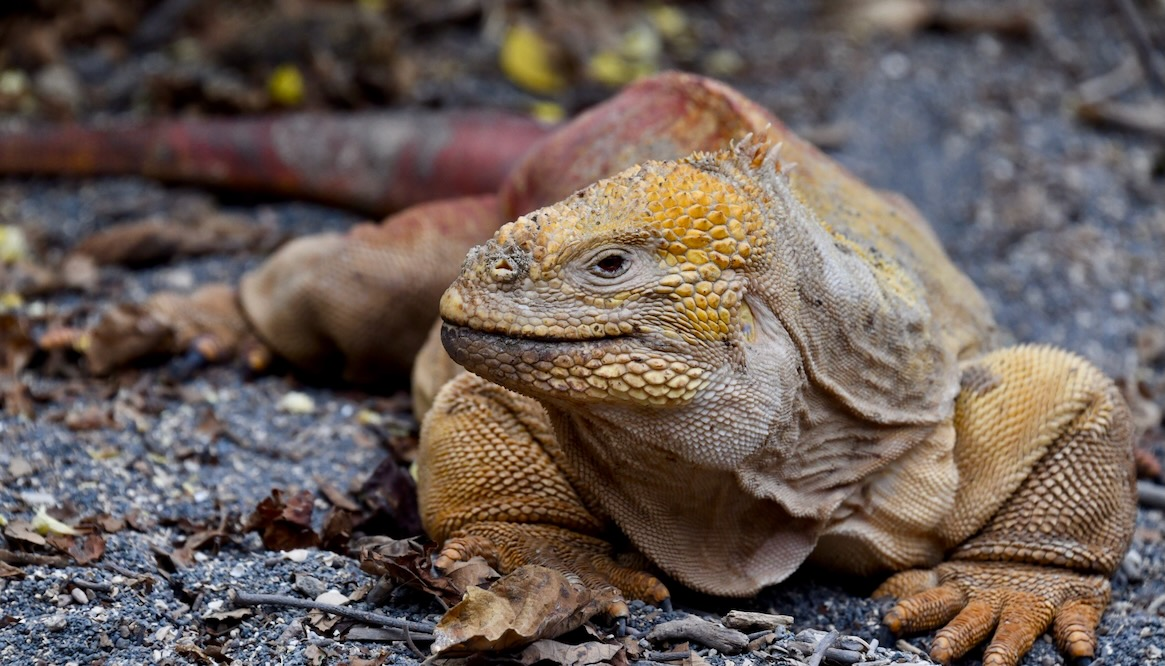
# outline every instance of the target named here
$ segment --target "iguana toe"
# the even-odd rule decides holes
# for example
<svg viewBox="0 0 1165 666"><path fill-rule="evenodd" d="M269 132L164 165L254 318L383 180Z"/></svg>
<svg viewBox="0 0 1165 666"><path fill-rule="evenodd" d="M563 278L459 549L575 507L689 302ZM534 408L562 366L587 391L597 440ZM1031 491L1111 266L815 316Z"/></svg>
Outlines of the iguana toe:
<svg viewBox="0 0 1165 666"><path fill-rule="evenodd" d="M939 628L931 648L931 657L944 665L960 657L985 640L991 639L982 657L984 666L1015 666L1043 632L1051 626L1058 646L1072 659L1091 658L1096 646L1095 630L1108 597L1108 583L1102 576L1040 566L984 562L949 562L934 568L936 586L915 592L901 599L885 616L884 622L894 633L909 633ZM899 587L903 583L892 578L890 588Z"/></svg>

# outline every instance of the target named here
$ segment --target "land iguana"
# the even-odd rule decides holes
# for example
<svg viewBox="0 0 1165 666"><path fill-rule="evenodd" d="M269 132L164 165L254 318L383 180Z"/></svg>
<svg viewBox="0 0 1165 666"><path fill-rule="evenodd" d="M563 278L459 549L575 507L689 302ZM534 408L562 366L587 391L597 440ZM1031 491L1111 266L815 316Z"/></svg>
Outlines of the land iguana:
<svg viewBox="0 0 1165 666"><path fill-rule="evenodd" d="M495 557L503 571L538 562L572 573L608 598L611 615L625 614L628 597L660 602L670 595L653 568L698 591L744 596L783 579L806 561L868 576L895 572L876 593L900 597L884 620L895 633L939 629L930 653L941 662L956 658L995 632L983 662L1014 665L1047 628L1072 658L1094 655L1097 623L1109 599L1109 579L1130 542L1134 511L1129 411L1110 381L1081 358L1042 345L995 349L995 325L980 292L950 262L927 224L904 198L870 189L733 89L698 76L670 73L640 81L542 140L509 172L497 194L426 203L343 234L315 235L289 244L235 287L213 284L188 297L163 293L138 310L113 310L94 331L86 351L92 368L113 368L157 344L111 345L154 319L158 344L174 352L209 334L228 348L252 334L300 368L362 382L413 368L414 395L422 428L418 486L426 531L443 546L440 567L479 553ZM488 242L469 253L453 286L441 297L467 250L516 217ZM445 324L424 336L439 301ZM611 543L626 538L634 552L616 553ZM441 346L476 374L460 373Z"/></svg>
<svg viewBox="0 0 1165 666"><path fill-rule="evenodd" d="M441 388L422 425L418 472L422 519L428 534L443 545L438 567L482 553L508 571L530 562L564 570L609 597L611 614L626 613L625 598L661 602L670 596L652 568L695 590L719 595L746 596L781 581L806 562L862 576L894 572L875 593L899 598L883 620L894 633L938 629L930 655L945 664L989 638L984 664L1016 664L1048 628L1066 656L1087 660L1096 651L1096 627L1110 597L1109 579L1130 543L1135 512L1130 413L1112 382L1080 356L1042 345L995 348L995 324L981 293L952 265L929 226L904 199L871 189L776 122L729 146L671 161L647 161L518 218L472 251L441 300L441 344L467 370ZM625 537L634 557L622 558L610 544Z"/></svg>

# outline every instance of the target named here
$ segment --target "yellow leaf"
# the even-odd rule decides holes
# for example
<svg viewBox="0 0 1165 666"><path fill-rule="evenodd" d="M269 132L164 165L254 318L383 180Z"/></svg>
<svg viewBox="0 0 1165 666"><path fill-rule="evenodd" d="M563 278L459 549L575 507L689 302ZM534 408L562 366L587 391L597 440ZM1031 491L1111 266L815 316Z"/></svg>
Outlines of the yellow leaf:
<svg viewBox="0 0 1165 666"><path fill-rule="evenodd" d="M612 87L622 86L633 78L632 66L619 54L611 50L603 50L592 56L587 65L587 77L599 83Z"/></svg>
<svg viewBox="0 0 1165 666"><path fill-rule="evenodd" d="M684 33L688 28L687 17L681 9L667 5L661 5L649 11L650 19L658 31L667 39L675 39Z"/></svg>
<svg viewBox="0 0 1165 666"><path fill-rule="evenodd" d="M31 523L34 530L39 534L43 536L51 533L59 535L77 535L78 533L74 528L48 515L45 507L40 506Z"/></svg>
<svg viewBox="0 0 1165 666"><path fill-rule="evenodd" d="M536 32L527 26L515 25L510 28L504 38L499 56L499 60L502 71L512 82L529 91L542 94L551 94L562 90L566 85L566 79L556 70L551 46Z"/></svg>
<svg viewBox="0 0 1165 666"><path fill-rule="evenodd" d="M0 263L8 264L28 259L30 255L30 250L26 235L21 228L11 225L0 225Z"/></svg>
<svg viewBox="0 0 1165 666"><path fill-rule="evenodd" d="M276 103L283 106L297 106L303 102L305 91L305 84L302 76L296 65L286 64L278 67L274 70L268 79L267 85L269 97Z"/></svg>
<svg viewBox="0 0 1165 666"><path fill-rule="evenodd" d="M552 124L562 121L565 117L565 111L561 105L554 102L546 101L538 101L531 105L531 115L537 120L544 123Z"/></svg>

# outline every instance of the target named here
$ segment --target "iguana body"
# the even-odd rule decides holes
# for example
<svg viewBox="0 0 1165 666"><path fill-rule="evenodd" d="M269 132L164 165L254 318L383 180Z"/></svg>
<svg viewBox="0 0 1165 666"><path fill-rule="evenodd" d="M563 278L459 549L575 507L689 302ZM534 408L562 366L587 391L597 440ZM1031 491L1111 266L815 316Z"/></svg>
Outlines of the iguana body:
<svg viewBox="0 0 1165 666"><path fill-rule="evenodd" d="M984 663L1013 665L1050 625L1059 645L1074 658L1094 654L1096 625L1109 597L1108 579L1130 542L1135 507L1128 411L1111 382L1079 357L1043 346L992 350L993 321L981 296L947 258L928 226L906 202L870 189L776 123L732 148L637 166L514 221L468 255L460 275L441 300L442 340L452 358L472 371L444 387L424 422L419 470L423 519L430 536L445 543L442 565L478 552L496 556L504 569L535 562L573 571L594 587L659 601L667 588L640 567L615 561L609 538L622 535L651 563L683 584L715 594L746 595L782 580L808 559L860 575L900 570L879 591L903 597L885 619L894 631L940 628L931 655L946 662L994 634Z"/></svg>

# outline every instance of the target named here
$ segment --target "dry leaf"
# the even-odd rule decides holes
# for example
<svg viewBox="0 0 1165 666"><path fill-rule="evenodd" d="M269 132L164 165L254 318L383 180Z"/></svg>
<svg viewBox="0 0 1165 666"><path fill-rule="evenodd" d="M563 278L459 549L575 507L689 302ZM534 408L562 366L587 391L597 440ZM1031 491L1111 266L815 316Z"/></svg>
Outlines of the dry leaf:
<svg viewBox="0 0 1165 666"><path fill-rule="evenodd" d="M417 503L415 482L406 468L398 465L392 456L386 456L369 476L357 494L357 499L374 512L361 525L363 532L401 538L423 534Z"/></svg>
<svg viewBox="0 0 1165 666"><path fill-rule="evenodd" d="M517 656L522 664L530 665L543 661L549 661L562 666L585 666L609 662L622 648L621 646L596 642L589 642L578 645L571 645L552 640L545 639L539 640L528 646Z"/></svg>
<svg viewBox="0 0 1165 666"><path fill-rule="evenodd" d="M233 609L206 613L202 617L204 631L211 636L219 636L227 633L240 625L242 620L254 614L254 610L250 608L237 608Z"/></svg>
<svg viewBox="0 0 1165 666"><path fill-rule="evenodd" d="M173 333L142 306L133 304L119 304L107 310L89 332L88 341L83 350L90 369L94 374L105 374L134 360L167 351L173 346Z"/></svg>
<svg viewBox="0 0 1165 666"><path fill-rule="evenodd" d="M353 546L358 548L361 569L367 573L387 578L397 584L423 592L436 598L447 607L461 600L465 589L457 589L451 580L433 572L432 555L437 547L433 544L423 547L414 539L400 540L377 536L362 539Z"/></svg>
<svg viewBox="0 0 1165 666"><path fill-rule="evenodd" d="M0 560L0 578L24 578L25 574L22 570Z"/></svg>
<svg viewBox="0 0 1165 666"><path fill-rule="evenodd" d="M99 534L94 533L83 535L66 535L50 534L45 538L49 544L58 550L68 554L80 565L86 565L101 558L105 549L105 539Z"/></svg>
<svg viewBox="0 0 1165 666"><path fill-rule="evenodd" d="M29 545L36 546L43 546L48 545L45 537L38 533L35 527L27 521L19 520L11 520L4 528L4 536L9 540L22 542Z"/></svg>
<svg viewBox="0 0 1165 666"><path fill-rule="evenodd" d="M275 489L269 497L261 501L247 521L244 529L248 532L253 531L260 532L263 543L268 548L274 550L287 550L312 547L319 545L319 536L312 530L311 521L314 499L311 493L305 490L284 501L282 491Z"/></svg>
<svg viewBox="0 0 1165 666"><path fill-rule="evenodd" d="M475 556L466 561L455 563L446 570L444 575L459 592L463 596L470 587L480 587L487 582L498 579L501 575L492 568L482 556Z"/></svg>
<svg viewBox="0 0 1165 666"><path fill-rule="evenodd" d="M527 564L502 578L488 590L469 588L464 599L443 616L434 632L433 654L444 656L485 651L496 651L512 649L543 638L552 638L574 629L601 610L606 604L579 582L573 582L555 570Z"/></svg>

